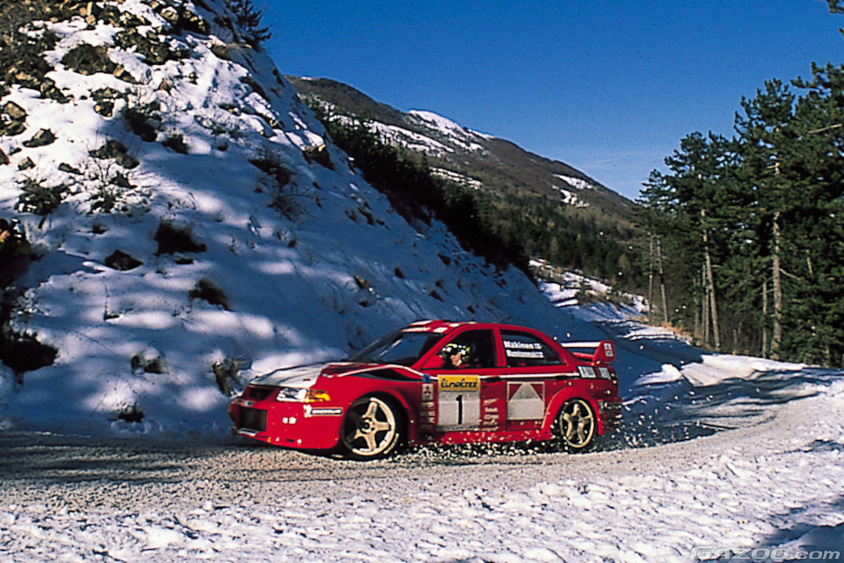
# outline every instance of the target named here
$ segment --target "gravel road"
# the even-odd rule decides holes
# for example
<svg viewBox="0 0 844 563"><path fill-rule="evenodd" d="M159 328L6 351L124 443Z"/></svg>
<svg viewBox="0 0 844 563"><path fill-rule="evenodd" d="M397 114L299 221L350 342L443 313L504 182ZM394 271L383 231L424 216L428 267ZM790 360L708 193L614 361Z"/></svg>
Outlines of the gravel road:
<svg viewBox="0 0 844 563"><path fill-rule="evenodd" d="M387 460L363 463L278 449L224 437L215 442L165 442L142 439L105 439L7 431L0 434L0 563L47 561L165 562L187 560L239 562L360 561L500 562L545 561L627 562L688 561L699 546L753 547L785 545L789 550L809 532L837 539L844 479L843 404L833 396L789 401L737 428L689 440L573 455L513 447L418 449Z"/></svg>
<svg viewBox="0 0 844 563"><path fill-rule="evenodd" d="M519 446L484 446L416 449L383 461L361 462L282 449L236 438L213 441L159 441L142 438L104 438L24 432L1 432L0 437L0 484L0 504L41 502L58 509L100 509L197 504L208 502L227 504L278 497L281 489L287 497L312 493L315 481L328 496L347 497L383 490L417 489L425 485L461 489L478 485L511 489L528 488L538 482L586 478L595 473L611 474L685 468L700 455L701 446L696 440L651 447L576 454ZM735 435L750 431L746 428L714 434L707 440L734 444Z"/></svg>

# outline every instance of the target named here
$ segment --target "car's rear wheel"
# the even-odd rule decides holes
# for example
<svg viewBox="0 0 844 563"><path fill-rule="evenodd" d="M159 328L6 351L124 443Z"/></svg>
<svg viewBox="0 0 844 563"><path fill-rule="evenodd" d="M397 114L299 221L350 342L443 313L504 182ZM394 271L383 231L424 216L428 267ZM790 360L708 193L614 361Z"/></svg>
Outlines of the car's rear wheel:
<svg viewBox="0 0 844 563"><path fill-rule="evenodd" d="M400 444L402 436L402 420L399 411L386 400L375 396L368 396L354 401L348 410L341 429L341 442L348 455L353 458L362 460L375 459L385 457L394 452Z"/></svg>
<svg viewBox="0 0 844 563"><path fill-rule="evenodd" d="M557 417L557 427L561 438L566 448L572 451L582 451L591 445L597 430L596 418L593 410L585 400L578 398L573 398L564 403Z"/></svg>

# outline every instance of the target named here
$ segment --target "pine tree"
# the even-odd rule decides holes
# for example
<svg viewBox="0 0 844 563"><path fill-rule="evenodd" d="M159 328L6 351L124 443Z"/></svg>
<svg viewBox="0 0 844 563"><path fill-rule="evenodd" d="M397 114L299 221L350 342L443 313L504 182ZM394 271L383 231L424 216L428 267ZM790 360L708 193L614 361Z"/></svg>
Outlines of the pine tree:
<svg viewBox="0 0 844 563"><path fill-rule="evenodd" d="M725 170L730 160L729 143L723 137L711 134L705 136L697 131L682 139L678 150L664 161L671 171L667 176L654 171L643 195L643 217L651 232L665 238L667 254L677 277L681 275L680 287L692 299L691 308L686 297L680 299L687 324L694 315L695 332L704 343L712 343L717 350L721 347L721 331L718 302L719 289L715 272L716 262L723 253L718 250L723 243L723 210L728 208L729 193L725 186L727 175Z"/></svg>
<svg viewBox="0 0 844 563"><path fill-rule="evenodd" d="M735 123L736 137L728 140L694 133L683 139L679 150L666 160L670 173L653 172L640 201L642 222L665 249L667 299L672 303L673 322L689 323L693 316L705 342L708 334L730 337L733 350L791 360L838 366L844 365L844 96L844 94L844 66L812 66L812 79L791 82L805 93L798 97L780 80L767 81L752 99L743 99ZM844 0L829 0L830 12L844 14Z"/></svg>
<svg viewBox="0 0 844 563"><path fill-rule="evenodd" d="M800 176L805 194L793 209L793 221L798 227L794 241L795 273L808 282L803 285L794 319L800 321L805 339L799 345L804 361L841 365L844 352L844 279L840 273L844 260L844 241L841 230L842 197L844 190L844 68L830 65L821 68L813 65L813 77L812 81L796 80L795 85L808 91L799 101L795 110L795 120L800 126L792 167Z"/></svg>
<svg viewBox="0 0 844 563"><path fill-rule="evenodd" d="M744 189L755 195L758 228L770 229L769 245L759 250L770 257L773 298L771 351L774 358L779 358L783 334L782 320L784 303L783 272L783 215L789 201L789 180L783 174L784 170L783 163L788 160L789 142L794 136L790 126L795 97L780 80L766 82L764 90L758 90L755 98L742 100L743 115L739 113L736 118L736 129L741 138L740 150L742 158Z"/></svg>
<svg viewBox="0 0 844 563"><path fill-rule="evenodd" d="M258 48L264 42L270 39L272 35L268 27L262 25L263 13L254 7L252 0L228 0L228 5L235 17L237 24L247 33L246 42L254 48Z"/></svg>

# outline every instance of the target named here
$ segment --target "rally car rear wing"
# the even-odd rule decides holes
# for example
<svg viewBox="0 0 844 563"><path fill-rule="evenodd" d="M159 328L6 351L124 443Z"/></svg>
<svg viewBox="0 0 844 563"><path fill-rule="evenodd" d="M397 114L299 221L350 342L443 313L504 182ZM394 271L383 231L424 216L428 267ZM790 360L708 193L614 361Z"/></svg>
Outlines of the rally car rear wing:
<svg viewBox="0 0 844 563"><path fill-rule="evenodd" d="M615 347L613 342L609 340L605 340L597 342L572 342L560 343L563 347L567 349L576 357L587 361L593 364L608 364L612 362L616 359Z"/></svg>

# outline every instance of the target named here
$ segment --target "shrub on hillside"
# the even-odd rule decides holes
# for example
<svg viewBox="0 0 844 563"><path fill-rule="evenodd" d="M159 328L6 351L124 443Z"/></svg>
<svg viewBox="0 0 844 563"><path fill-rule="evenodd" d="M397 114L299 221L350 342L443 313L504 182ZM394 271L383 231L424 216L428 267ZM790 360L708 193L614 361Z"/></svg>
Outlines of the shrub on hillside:
<svg viewBox="0 0 844 563"><path fill-rule="evenodd" d="M256 48L272 37L268 27L262 25L263 13L254 7L252 0L227 0L228 5L234 14L236 22L246 33L245 42Z"/></svg>
<svg viewBox="0 0 844 563"><path fill-rule="evenodd" d="M180 253L193 253L204 252L207 248L205 244L195 240L191 229L178 227L168 222L161 222L154 236L154 240L158 243L157 256Z"/></svg>
<svg viewBox="0 0 844 563"><path fill-rule="evenodd" d="M377 133L361 122L353 126L346 125L337 120L332 120L316 107L317 114L322 120L335 143L352 157L368 182L387 196L393 206L402 216L411 221L420 220L428 223L432 217L441 220L464 246L498 267L513 265L527 272L528 257L519 246L503 238L485 210L485 205L476 193L464 187L433 176L427 166L415 162L400 150L381 140Z"/></svg>
<svg viewBox="0 0 844 563"><path fill-rule="evenodd" d="M219 306L228 311L232 310L230 302L224 291L209 278L203 276L189 292L189 297L191 300L196 299L204 300L210 304Z"/></svg>
<svg viewBox="0 0 844 563"><path fill-rule="evenodd" d="M39 179L24 177L19 182L19 186L22 191L16 207L19 211L24 212L32 213L43 216L48 215L57 209L62 202L63 196L67 190L67 185L63 184L52 186L45 185L45 182Z"/></svg>

